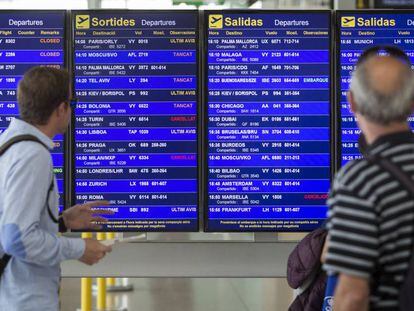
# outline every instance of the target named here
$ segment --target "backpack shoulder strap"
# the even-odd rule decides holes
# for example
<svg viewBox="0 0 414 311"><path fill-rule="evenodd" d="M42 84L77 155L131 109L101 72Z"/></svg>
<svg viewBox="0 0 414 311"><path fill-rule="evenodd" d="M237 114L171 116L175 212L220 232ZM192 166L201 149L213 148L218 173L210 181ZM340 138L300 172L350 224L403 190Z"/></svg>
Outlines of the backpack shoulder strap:
<svg viewBox="0 0 414 311"><path fill-rule="evenodd" d="M16 136L7 141L1 146L0 147L0 156L1 156L13 145L20 142L25 141L31 141L39 143L43 146L48 150L49 150L47 146L35 136L27 134L28 135L22 135Z"/></svg>
<svg viewBox="0 0 414 311"><path fill-rule="evenodd" d="M58 224L59 222L58 218L57 220L56 218L52 212L50 206L48 202L49 202L50 193L53 191L54 187L54 179L52 175L51 183L48 190L48 194L47 196L46 203L48 207L47 209L48 213L49 216L54 223Z"/></svg>
<svg viewBox="0 0 414 311"><path fill-rule="evenodd" d="M369 162L377 164L392 175L396 180L398 180L409 193L413 198L414 196L414 182L407 174L391 161L386 158L379 156L373 155L366 157Z"/></svg>

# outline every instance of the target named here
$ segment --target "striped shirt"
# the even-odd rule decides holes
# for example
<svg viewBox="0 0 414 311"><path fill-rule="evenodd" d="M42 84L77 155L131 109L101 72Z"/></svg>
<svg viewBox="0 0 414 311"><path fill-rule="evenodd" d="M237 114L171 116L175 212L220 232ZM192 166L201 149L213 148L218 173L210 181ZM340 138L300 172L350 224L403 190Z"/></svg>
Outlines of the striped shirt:
<svg viewBox="0 0 414 311"><path fill-rule="evenodd" d="M398 310L398 304L399 290L407 272L413 245L414 217L414 198L397 180L379 166L364 159L360 159L349 163L342 168L335 178L328 201L329 210L328 215L329 245L324 268L327 272L340 273L369 279L371 288L370 310ZM367 154L375 154L389 159L402 169L414 179L414 135L409 131L382 136L366 150Z"/></svg>

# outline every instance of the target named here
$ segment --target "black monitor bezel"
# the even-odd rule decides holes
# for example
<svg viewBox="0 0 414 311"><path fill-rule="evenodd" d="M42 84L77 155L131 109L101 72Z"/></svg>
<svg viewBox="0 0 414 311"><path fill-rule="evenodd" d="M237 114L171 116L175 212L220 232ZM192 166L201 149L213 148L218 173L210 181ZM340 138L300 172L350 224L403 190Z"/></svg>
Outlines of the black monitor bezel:
<svg viewBox="0 0 414 311"><path fill-rule="evenodd" d="M335 138L336 144L336 151L335 155L336 159L336 171L340 170L342 166L342 138L341 131L342 133L341 120L342 117L341 112L341 79L340 68L341 64L340 60L341 46L340 42L341 38L341 33L340 18L345 14L355 15L366 14L372 15L375 14L412 14L414 18L414 10L404 10L396 9L398 10L388 9L378 9L374 10L339 10L335 11L334 19L334 40L335 46L334 50L335 58L335 81L334 94L335 102L334 111L336 112L336 116L335 120L336 124L336 133Z"/></svg>
<svg viewBox="0 0 414 311"><path fill-rule="evenodd" d="M329 27L328 25L330 48L329 52L330 60L330 103L329 107L330 123L330 167L330 181L333 178L335 170L335 161L336 163L334 148L335 144L333 141L335 127L334 104L333 90L335 81L333 67L333 63L334 57L333 53L334 49L333 40L333 17L332 10L310 10L306 11L300 10L270 10L231 9L227 10L205 10L203 14L202 23L203 28L202 31L202 64L203 68L202 77L203 82L202 91L202 100L203 104L202 117L203 127L202 125L203 135L203 159L202 163L203 169L203 174L202 178L203 184L203 219L205 232L221 232L226 233L230 232L239 233L250 233L275 232L279 233L286 232L292 233L297 232L309 232L309 230L295 230L291 231L281 230L219 230L209 230L208 198L209 194L208 189L208 142L208 89L207 64L208 28L206 23L209 14L238 14L242 13L255 14L311 14L313 13L318 14L322 13L327 14L329 21Z"/></svg>
<svg viewBox="0 0 414 311"><path fill-rule="evenodd" d="M414 3L411 5L403 4L405 5L388 5L377 3L381 1L377 0L374 0L374 7L377 9L394 9L398 10L401 9L414 9Z"/></svg>
<svg viewBox="0 0 414 311"><path fill-rule="evenodd" d="M20 13L18 14L33 13L40 14L44 13L57 14L63 14L63 24L62 22L63 30L62 36L63 40L63 50L64 56L63 69L67 70L70 74L69 60L68 39L68 33L69 29L68 25L69 17L68 11L63 9L59 10L41 10L41 11L33 9L24 10L16 9L4 9L0 10L0 14L4 13L7 14L9 13L12 14ZM69 176L68 167L68 156L67 156L69 137L68 132L63 134L63 152L63 187L62 191L63 197L59 199L63 202L62 211L70 207L69 197L69 193L67 178ZM63 233L66 229L60 226L58 230Z"/></svg>
<svg viewBox="0 0 414 311"><path fill-rule="evenodd" d="M201 109L201 101L200 99L201 93L199 77L201 72L200 67L201 58L200 53L200 26L199 10L143 10L113 9L95 9L93 10L72 10L70 16L71 34L72 38L71 42L74 42L76 30L74 26L75 18L73 17L79 14L140 14L194 14L196 19L195 35L196 41L196 52L197 70L196 74L197 80L197 88L196 93L197 101L196 105L198 120ZM200 192L199 190L201 182L200 165L200 143L201 145L200 132L201 128L197 121L197 139L196 143L198 152L197 157L197 218L196 222L197 226L194 230L114 230L98 230L100 232L199 232L200 228L200 222L199 222L201 211ZM71 123L71 147L73 153L71 157L71 169L72 171L70 184L72 188L71 195L71 203L73 206L76 202L76 191L75 182L76 184L75 172L76 168L75 163L76 145L74 132L75 130L75 115L73 112ZM73 94L76 95L75 84L75 47L72 43L71 48L71 69L72 75ZM97 230L81 230L84 232L97 232Z"/></svg>

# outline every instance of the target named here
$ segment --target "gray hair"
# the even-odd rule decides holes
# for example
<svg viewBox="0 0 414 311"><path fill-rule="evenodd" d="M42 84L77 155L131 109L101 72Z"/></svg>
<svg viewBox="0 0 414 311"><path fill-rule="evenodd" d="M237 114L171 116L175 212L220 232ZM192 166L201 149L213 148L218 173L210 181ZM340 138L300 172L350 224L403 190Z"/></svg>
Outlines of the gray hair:
<svg viewBox="0 0 414 311"><path fill-rule="evenodd" d="M399 83L396 83L396 87L392 92L385 94L373 86L369 78L367 70L366 61L357 67L352 76L350 88L356 104L356 110L370 121L382 125L387 125L393 122L401 122L406 121L411 114L413 109L414 89L413 72L409 66L401 73Z"/></svg>

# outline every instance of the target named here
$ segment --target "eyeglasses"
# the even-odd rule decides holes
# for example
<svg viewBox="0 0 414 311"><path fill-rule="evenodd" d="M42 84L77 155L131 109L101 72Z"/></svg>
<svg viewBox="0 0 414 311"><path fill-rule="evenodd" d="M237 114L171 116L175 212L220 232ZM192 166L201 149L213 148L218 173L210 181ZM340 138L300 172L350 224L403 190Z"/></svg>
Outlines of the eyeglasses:
<svg viewBox="0 0 414 311"><path fill-rule="evenodd" d="M364 51L360 56L357 62L356 66L358 66L369 58L375 55L383 56L384 55L388 55L398 59L404 62L408 65L411 66L411 61L409 57L405 52L398 48L393 46L374 46Z"/></svg>
<svg viewBox="0 0 414 311"><path fill-rule="evenodd" d="M71 98L73 99L69 99L65 102L68 103L71 108L74 109L76 108L78 103L78 99L76 98Z"/></svg>

